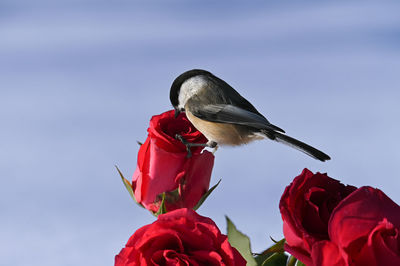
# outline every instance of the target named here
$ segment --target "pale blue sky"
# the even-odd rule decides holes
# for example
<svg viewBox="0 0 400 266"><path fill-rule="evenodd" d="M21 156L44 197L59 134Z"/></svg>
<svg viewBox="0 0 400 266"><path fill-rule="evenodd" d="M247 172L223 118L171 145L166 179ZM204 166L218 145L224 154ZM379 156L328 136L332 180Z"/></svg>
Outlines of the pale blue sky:
<svg viewBox="0 0 400 266"><path fill-rule="evenodd" d="M169 88L175 76L191 68L204 68L224 79L255 105L271 121L292 135L321 149L333 157L331 161L323 164L282 145L265 141L238 148L221 148L217 151L212 184L222 178L221 184L198 212L203 215L211 217L225 233L224 215L228 215L242 232L250 235L255 252L270 244L269 235L277 239L282 237L278 201L285 187L305 166L314 171L326 172L345 183L378 187L399 203L400 122L400 4L396 1L337 1L329 3L318 1L276 3L228 1L156 1L144 4L138 1L31 1L2 0L0 5L0 175L3 183L0 188L0 265L60 266L75 265L112 265L115 256L136 229L155 220L150 214L132 203L114 168L116 163L129 179L135 170L138 147L135 140L145 140L149 117L170 109Z"/></svg>

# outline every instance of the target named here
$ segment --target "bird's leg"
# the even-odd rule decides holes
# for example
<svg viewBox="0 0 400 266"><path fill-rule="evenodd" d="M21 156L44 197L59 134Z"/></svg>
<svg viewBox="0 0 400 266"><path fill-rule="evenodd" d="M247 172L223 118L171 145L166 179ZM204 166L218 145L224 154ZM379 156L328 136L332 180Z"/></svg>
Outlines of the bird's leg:
<svg viewBox="0 0 400 266"><path fill-rule="evenodd" d="M215 148L217 145L217 143L212 141L211 142L203 143L191 143L186 141L181 135L177 134L175 136L176 140L177 139L183 143L186 147L187 153L187 158L190 158L192 155L191 151L191 147L208 147Z"/></svg>

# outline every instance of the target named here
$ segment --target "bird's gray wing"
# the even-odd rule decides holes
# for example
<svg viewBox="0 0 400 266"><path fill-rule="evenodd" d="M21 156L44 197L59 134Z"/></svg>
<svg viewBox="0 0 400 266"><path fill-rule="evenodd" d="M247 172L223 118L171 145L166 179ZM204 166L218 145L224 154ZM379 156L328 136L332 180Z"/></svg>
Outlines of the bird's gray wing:
<svg viewBox="0 0 400 266"><path fill-rule="evenodd" d="M272 124L264 117L236 106L228 104L210 104L206 105L202 105L197 108L190 110L196 117L209 121L214 122L235 124L247 126L257 129L264 129L278 131L284 133L284 130Z"/></svg>

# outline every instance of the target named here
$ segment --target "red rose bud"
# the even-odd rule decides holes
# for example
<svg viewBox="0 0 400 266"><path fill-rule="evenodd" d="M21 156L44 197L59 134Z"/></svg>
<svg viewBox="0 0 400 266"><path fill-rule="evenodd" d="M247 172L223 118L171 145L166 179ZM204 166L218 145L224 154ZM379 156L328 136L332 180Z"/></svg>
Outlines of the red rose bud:
<svg viewBox="0 0 400 266"><path fill-rule="evenodd" d="M293 255L307 265L312 265L312 259L311 257L313 246L316 242L329 239L328 230L328 222L332 212L339 202L353 191L356 190L356 187L343 185L338 181L329 177L325 174L318 173L314 174L306 168L302 173L294 179L292 183L286 188L281 198L279 206L283 221L283 230L286 241L285 250Z"/></svg>
<svg viewBox="0 0 400 266"><path fill-rule="evenodd" d="M329 224L329 234L331 241L336 245L342 256L348 265L361 265L376 266L380 265L391 266L395 266L400 265L400 206L395 203L380 190L369 187L361 187L340 202L333 212ZM329 264L320 264L319 261L315 261L314 265L331 265ZM320 254L321 258L327 254Z"/></svg>
<svg viewBox="0 0 400 266"><path fill-rule="evenodd" d="M115 258L115 266L146 265L240 265L246 265L246 262L237 250L230 245L226 236L222 234L214 222L209 218L201 216L192 210L188 209L178 209L165 214L159 215L156 221L139 229L131 236L126 245Z"/></svg>
<svg viewBox="0 0 400 266"><path fill-rule="evenodd" d="M132 185L136 201L152 212L157 212L160 207L162 199L162 193L165 193L165 205L167 212L179 208L193 208L208 190L214 161L214 155L206 150L202 152L202 147L191 147L192 156L187 159L187 153L186 146L180 141L175 138L176 134L180 135L187 141L191 143L206 143L207 139L197 130L193 126L182 112L176 119L174 116L174 110L159 115L153 116L150 121L150 125L148 129L148 137L144 144L140 147L138 155L137 168L133 176Z"/></svg>

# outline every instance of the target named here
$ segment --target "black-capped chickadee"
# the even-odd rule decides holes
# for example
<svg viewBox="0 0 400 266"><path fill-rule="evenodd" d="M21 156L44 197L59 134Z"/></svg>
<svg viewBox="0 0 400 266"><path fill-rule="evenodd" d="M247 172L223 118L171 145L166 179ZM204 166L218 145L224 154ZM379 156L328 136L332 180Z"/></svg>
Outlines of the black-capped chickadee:
<svg viewBox="0 0 400 266"><path fill-rule="evenodd" d="M245 144L258 139L268 138L288 145L305 153L314 158L323 161L331 159L327 154L300 141L286 135L284 130L272 124L260 113L256 109L251 103L244 98L226 82L207 71L198 69L193 69L182 74L177 77L172 84L170 92L170 99L175 111L176 117L180 112L185 111L187 117L190 121L208 140L206 146L213 147L217 145L238 145ZM197 146L190 143L185 143L185 140L181 139L186 145Z"/></svg>

